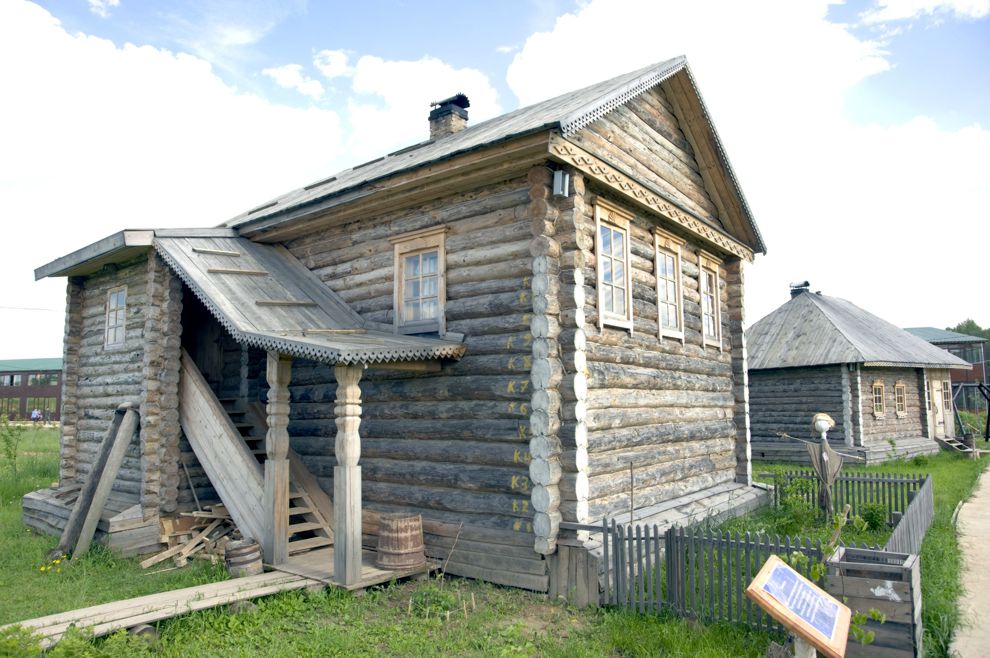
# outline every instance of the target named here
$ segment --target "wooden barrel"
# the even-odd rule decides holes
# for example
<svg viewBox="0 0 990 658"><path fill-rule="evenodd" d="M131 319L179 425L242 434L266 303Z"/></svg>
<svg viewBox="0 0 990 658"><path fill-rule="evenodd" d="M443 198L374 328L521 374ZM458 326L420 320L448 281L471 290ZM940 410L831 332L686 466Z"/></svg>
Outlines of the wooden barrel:
<svg viewBox="0 0 990 658"><path fill-rule="evenodd" d="M380 516L378 549L376 563L379 568L396 570L405 569L414 569L425 565L426 561L424 549L422 526L422 519L420 515L384 514Z"/></svg>
<svg viewBox="0 0 990 658"><path fill-rule="evenodd" d="M225 548L225 559L228 571L233 578L260 574L263 573L262 554L260 546L254 540L247 539L228 542Z"/></svg>

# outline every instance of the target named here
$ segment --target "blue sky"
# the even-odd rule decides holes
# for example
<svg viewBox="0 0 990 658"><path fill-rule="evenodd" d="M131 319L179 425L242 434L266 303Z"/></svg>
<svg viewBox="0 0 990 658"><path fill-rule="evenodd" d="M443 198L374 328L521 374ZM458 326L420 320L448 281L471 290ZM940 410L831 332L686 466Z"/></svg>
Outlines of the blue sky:
<svg viewBox="0 0 990 658"><path fill-rule="evenodd" d="M429 102L462 91L471 96L473 122L679 54L686 53L770 251L747 270L747 321L752 323L786 300L788 281L810 278L815 289L850 300L896 324L948 326L969 317L990 326L990 309L980 291L990 231L990 0L864 0L842 4L819 0L669 2L658 0L519 0L499 2L348 2L67 0L49 1L0 0L0 145L0 207L5 208L4 237L0 244L2 359L60 354L64 280L33 282L32 269L125 227L215 225L273 196L426 137Z"/></svg>

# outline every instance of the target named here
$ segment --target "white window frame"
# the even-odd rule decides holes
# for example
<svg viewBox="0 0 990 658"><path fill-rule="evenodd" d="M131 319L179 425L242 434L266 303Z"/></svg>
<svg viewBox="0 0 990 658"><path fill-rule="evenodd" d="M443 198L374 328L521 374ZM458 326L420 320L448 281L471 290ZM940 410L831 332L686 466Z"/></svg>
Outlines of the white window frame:
<svg viewBox="0 0 990 658"><path fill-rule="evenodd" d="M906 384L901 381L897 381L894 388L895 400L895 412L898 418L904 418L907 414L907 407Z"/></svg>
<svg viewBox="0 0 990 658"><path fill-rule="evenodd" d="M633 328L632 287L629 226L633 215L625 210L602 199L595 199L595 225L596 283L598 299L598 324L600 331L605 325L628 329L632 334ZM624 246L624 274L623 281L625 292L625 314L604 311L604 292L602 260L602 249L601 232L603 227L623 234Z"/></svg>
<svg viewBox="0 0 990 658"><path fill-rule="evenodd" d="M105 318L104 345L105 349L121 349L126 342L127 285L112 288L107 291L105 306ZM117 295L122 292L124 297L124 303L119 306L111 306L112 300L116 300Z"/></svg>
<svg viewBox="0 0 990 658"><path fill-rule="evenodd" d="M720 286L720 268L722 260L706 251L699 251L699 289L701 313L701 332L704 345L716 347L722 350ZM713 299L714 324L715 334L711 335L706 332L705 321L706 312L705 305L705 298L707 287L707 280L706 273L711 273L714 288L710 293Z"/></svg>
<svg viewBox="0 0 990 658"><path fill-rule="evenodd" d="M685 241L657 227L654 232L654 244L655 256L654 271L656 279L658 336L678 339L684 344L684 326L681 249ZM663 299L661 292L660 263L663 256L672 257L673 261L675 294L676 298L675 305L676 327L663 327L661 305L670 302Z"/></svg>
<svg viewBox="0 0 990 658"><path fill-rule="evenodd" d="M875 418L884 418L886 411L885 388L885 383L881 378L873 381L871 388L871 404ZM876 390L880 388L879 409L878 408Z"/></svg>
<svg viewBox="0 0 990 658"><path fill-rule="evenodd" d="M950 380L942 380L942 387L943 409L943 414L947 416L951 415L953 411L953 405L952 386Z"/></svg>
<svg viewBox="0 0 990 658"><path fill-rule="evenodd" d="M394 253L394 270L393 326L396 334L435 333L442 336L446 333L445 313L446 295L445 237L448 227L440 226L408 233L390 238ZM405 274L405 257L417 253L426 253L432 251L437 251L438 303L438 313L437 318L425 321L403 322Z"/></svg>

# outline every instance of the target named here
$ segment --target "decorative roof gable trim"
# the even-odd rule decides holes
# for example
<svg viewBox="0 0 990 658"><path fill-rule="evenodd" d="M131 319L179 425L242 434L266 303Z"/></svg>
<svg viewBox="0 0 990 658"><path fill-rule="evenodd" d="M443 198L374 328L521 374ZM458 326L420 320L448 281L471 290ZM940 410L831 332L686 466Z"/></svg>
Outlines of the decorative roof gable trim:
<svg viewBox="0 0 990 658"><path fill-rule="evenodd" d="M665 67L650 73L645 77L633 82L627 87L619 89L603 99L597 101L593 106L583 108L578 112L561 120L560 124L563 134L567 136L575 133L594 121L664 81L686 67L686 60L683 56L667 62Z"/></svg>
<svg viewBox="0 0 990 658"><path fill-rule="evenodd" d="M677 206L659 193L645 187L593 155L554 133L550 140L550 154L569 164L615 191L662 215L693 234L701 237L722 250L749 261L754 260L754 253L749 248Z"/></svg>

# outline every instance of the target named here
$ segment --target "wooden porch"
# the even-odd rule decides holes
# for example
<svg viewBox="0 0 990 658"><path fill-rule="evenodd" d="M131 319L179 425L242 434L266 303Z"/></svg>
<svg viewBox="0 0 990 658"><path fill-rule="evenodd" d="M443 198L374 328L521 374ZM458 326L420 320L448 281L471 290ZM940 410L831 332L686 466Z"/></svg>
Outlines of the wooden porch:
<svg viewBox="0 0 990 658"><path fill-rule="evenodd" d="M437 561L428 559L424 565L414 568L391 570L375 566L377 552L363 549L360 575L356 583L344 583L334 578L334 547L328 547L292 556L283 564L266 566L276 571L306 578L352 591L363 590L376 585L411 577L421 578L426 576L432 571L439 569L440 565Z"/></svg>

